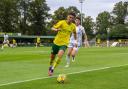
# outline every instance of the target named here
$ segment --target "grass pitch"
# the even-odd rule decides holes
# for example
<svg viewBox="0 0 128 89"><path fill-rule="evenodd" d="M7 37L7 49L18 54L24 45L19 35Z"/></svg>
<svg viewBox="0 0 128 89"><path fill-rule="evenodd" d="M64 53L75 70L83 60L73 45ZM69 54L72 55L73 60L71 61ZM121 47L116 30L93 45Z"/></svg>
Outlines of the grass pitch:
<svg viewBox="0 0 128 89"><path fill-rule="evenodd" d="M76 60L73 64L71 61L71 65L68 69L64 67L66 63L64 55L61 64L55 69L54 73L54 77L48 77L47 73L48 71L49 64L49 60L51 48L47 47L33 48L35 47L20 47L18 48L5 48L4 50L0 50L0 89L128 89L127 82L128 84L128 47L122 48L80 48L78 53L76 57ZM67 81L63 84L58 84L56 80L56 76L58 76L58 74L63 74L61 73L67 74Z"/></svg>

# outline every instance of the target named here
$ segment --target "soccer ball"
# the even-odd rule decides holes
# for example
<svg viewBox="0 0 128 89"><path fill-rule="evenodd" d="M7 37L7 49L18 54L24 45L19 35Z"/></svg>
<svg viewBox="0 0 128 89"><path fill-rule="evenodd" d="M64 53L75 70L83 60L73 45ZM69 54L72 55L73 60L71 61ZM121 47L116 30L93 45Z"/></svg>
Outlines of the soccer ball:
<svg viewBox="0 0 128 89"><path fill-rule="evenodd" d="M64 74L59 74L57 78L57 82L60 83L64 83L66 79L66 75Z"/></svg>

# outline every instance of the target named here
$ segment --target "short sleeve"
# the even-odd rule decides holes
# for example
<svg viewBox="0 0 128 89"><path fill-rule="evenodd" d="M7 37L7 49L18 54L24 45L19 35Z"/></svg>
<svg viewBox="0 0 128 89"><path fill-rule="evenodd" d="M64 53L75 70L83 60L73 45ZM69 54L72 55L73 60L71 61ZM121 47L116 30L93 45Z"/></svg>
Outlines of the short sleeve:
<svg viewBox="0 0 128 89"><path fill-rule="evenodd" d="M57 29L60 28L63 22L61 21L60 21L54 25L52 26Z"/></svg>
<svg viewBox="0 0 128 89"><path fill-rule="evenodd" d="M73 32L76 32L76 26L77 25L73 24Z"/></svg>

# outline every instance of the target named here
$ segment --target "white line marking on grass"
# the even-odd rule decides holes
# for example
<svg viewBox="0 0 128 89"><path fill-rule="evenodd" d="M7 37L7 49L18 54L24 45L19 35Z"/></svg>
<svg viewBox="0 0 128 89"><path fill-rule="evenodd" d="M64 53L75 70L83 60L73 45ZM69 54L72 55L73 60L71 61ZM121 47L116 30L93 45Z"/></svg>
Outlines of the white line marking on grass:
<svg viewBox="0 0 128 89"><path fill-rule="evenodd" d="M113 66L100 68L87 70L77 72L67 73L66 74L66 75L77 74L82 73L95 71L108 69L113 68L123 67L124 66L128 66L128 64L124 64L126 65ZM57 77L57 75L51 77L47 76L49 77L44 77L32 79L20 81L13 82L2 84L0 84L0 88L2 86L8 85L21 83L26 82L37 80L50 78Z"/></svg>

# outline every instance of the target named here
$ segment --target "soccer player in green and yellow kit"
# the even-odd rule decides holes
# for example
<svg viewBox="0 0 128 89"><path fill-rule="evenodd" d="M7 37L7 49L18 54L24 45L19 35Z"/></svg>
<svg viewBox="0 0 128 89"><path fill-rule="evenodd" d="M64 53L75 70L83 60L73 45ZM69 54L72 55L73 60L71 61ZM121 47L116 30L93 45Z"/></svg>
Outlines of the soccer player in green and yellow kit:
<svg viewBox="0 0 128 89"><path fill-rule="evenodd" d="M39 45L40 47L40 38L41 37L37 36L36 41L36 49Z"/></svg>
<svg viewBox="0 0 128 89"><path fill-rule="evenodd" d="M76 32L76 27L74 23L73 22L75 18L75 13L71 12L68 14L68 15L66 20L62 20L55 24L52 28L53 31L57 31L58 32L53 42L52 50L51 54L50 65L48 73L49 76L52 76L53 72L55 68L60 62L62 58L62 56L63 56L68 44L69 44L69 42L70 36L72 32L74 33L74 37L76 41L76 44L75 44L77 47ZM55 57L57 53L57 57L55 59Z"/></svg>
<svg viewBox="0 0 128 89"><path fill-rule="evenodd" d="M12 46L13 48L17 46L16 40L14 38L12 41L13 46L12 44Z"/></svg>

